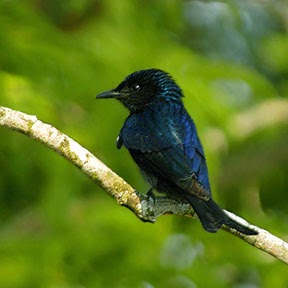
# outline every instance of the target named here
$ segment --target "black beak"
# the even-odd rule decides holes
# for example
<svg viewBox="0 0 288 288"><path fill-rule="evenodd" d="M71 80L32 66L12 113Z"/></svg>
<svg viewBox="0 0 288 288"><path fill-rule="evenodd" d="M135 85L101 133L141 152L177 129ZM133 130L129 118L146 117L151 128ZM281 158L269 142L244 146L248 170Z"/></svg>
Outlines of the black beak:
<svg viewBox="0 0 288 288"><path fill-rule="evenodd" d="M102 93L96 96L96 99L114 98L119 98L123 95L121 93L116 91L113 89L114 90L110 90Z"/></svg>

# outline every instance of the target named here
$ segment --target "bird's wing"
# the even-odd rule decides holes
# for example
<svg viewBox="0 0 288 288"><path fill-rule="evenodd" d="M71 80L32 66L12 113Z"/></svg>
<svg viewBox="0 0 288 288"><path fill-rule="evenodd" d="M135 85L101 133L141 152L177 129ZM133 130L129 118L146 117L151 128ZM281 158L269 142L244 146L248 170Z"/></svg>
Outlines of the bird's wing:
<svg viewBox="0 0 288 288"><path fill-rule="evenodd" d="M154 118L149 115L146 120L145 117L139 122L135 131L131 132L131 127L122 130L122 136L124 145L128 148L132 156L141 169L150 174L158 176L172 182L183 190L205 200L210 199L210 191L207 167L202 146L201 146L194 123L185 110L183 114L177 115L172 114L167 117L163 115L158 117L153 114Z"/></svg>

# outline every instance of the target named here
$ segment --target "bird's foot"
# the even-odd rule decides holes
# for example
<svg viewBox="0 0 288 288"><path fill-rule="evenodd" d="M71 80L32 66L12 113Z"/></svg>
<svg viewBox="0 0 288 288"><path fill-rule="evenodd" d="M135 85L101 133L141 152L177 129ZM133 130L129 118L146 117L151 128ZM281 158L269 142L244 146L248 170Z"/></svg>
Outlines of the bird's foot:
<svg viewBox="0 0 288 288"><path fill-rule="evenodd" d="M153 188L151 188L147 191L146 195L149 197L155 198L155 194L153 192Z"/></svg>
<svg viewBox="0 0 288 288"><path fill-rule="evenodd" d="M156 200L156 196L153 192L153 188L151 188L147 191L146 195L149 200L150 203L154 205Z"/></svg>

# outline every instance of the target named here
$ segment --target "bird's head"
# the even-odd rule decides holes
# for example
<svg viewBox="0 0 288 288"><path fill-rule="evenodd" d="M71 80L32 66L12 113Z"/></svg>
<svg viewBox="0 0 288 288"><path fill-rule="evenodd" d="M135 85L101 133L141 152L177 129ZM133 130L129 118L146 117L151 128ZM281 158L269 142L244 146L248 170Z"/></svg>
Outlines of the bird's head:
<svg viewBox="0 0 288 288"><path fill-rule="evenodd" d="M143 109L147 105L160 98L166 98L179 99L183 96L182 92L180 88L175 82L169 74L161 70L157 69L149 69L137 71L129 75L115 88L97 95L96 99L107 98L114 98L119 100L132 112L138 111Z"/></svg>

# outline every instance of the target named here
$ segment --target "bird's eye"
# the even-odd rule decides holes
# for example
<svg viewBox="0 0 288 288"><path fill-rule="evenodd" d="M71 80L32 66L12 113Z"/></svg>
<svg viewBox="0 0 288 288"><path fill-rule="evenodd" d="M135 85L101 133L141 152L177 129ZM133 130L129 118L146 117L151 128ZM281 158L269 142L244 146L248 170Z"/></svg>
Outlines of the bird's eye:
<svg viewBox="0 0 288 288"><path fill-rule="evenodd" d="M139 84L134 84L136 85L132 86L133 91L136 92L140 91L141 88Z"/></svg>

